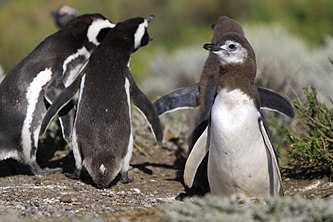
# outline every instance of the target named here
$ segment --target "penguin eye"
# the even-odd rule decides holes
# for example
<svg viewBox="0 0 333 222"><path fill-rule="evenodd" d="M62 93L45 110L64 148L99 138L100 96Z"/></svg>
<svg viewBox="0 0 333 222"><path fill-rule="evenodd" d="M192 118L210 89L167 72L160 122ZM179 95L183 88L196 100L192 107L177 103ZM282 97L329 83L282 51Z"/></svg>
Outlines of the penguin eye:
<svg viewBox="0 0 333 222"><path fill-rule="evenodd" d="M227 46L229 47L228 48L232 50L236 49L236 45L235 44L231 44Z"/></svg>

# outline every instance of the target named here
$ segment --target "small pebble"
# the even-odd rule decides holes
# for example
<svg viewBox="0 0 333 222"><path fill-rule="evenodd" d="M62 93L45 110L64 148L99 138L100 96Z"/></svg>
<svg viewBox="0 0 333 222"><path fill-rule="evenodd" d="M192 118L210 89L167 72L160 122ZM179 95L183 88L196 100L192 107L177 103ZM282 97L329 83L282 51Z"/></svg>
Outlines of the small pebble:
<svg viewBox="0 0 333 222"><path fill-rule="evenodd" d="M139 191L141 190L137 188L134 188L130 190L137 194L141 194L143 192Z"/></svg>
<svg viewBox="0 0 333 222"><path fill-rule="evenodd" d="M71 195L67 194L63 195L62 195L59 200L60 202L65 203L71 203L73 201Z"/></svg>
<svg viewBox="0 0 333 222"><path fill-rule="evenodd" d="M42 185L42 181L38 178L35 178L35 180L34 184L37 186L38 186Z"/></svg>

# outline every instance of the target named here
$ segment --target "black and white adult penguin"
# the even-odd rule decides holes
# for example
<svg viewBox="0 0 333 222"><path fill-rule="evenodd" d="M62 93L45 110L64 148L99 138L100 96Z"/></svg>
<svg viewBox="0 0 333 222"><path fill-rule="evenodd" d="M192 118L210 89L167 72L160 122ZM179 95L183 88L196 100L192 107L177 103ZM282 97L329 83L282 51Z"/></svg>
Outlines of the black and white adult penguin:
<svg viewBox="0 0 333 222"><path fill-rule="evenodd" d="M41 169L36 160L36 156L42 118L46 112L45 100L51 104L56 95L71 83L89 58L91 53L102 40L109 29L115 26L101 14L87 14L79 17L73 20L62 29L48 37L42 42L25 58L10 71L0 85L0 160L11 158L16 159L30 166L31 170L34 174L45 175L58 171L60 169ZM69 137L71 131L70 126L74 124L69 123L63 133ZM68 121L72 121L69 117Z"/></svg>
<svg viewBox="0 0 333 222"><path fill-rule="evenodd" d="M51 106L43 121L42 130L46 128L48 123L75 93L80 88L79 92L78 107L74 126L72 143L75 160L76 169L71 177L79 179L82 168L85 168L98 188L107 188L115 178L119 175L122 182L130 182L128 175L129 163L131 158L133 146L133 138L131 124L131 99L138 108L143 112L150 124L157 141L161 142L163 134L158 116L155 111L152 104L136 85L129 69L130 54L148 43L150 39L147 30L148 24L153 17L146 18L138 17L118 23L107 35L104 40L92 55L85 69L80 74L82 77L80 82L77 80L60 94L57 99Z"/></svg>
<svg viewBox="0 0 333 222"><path fill-rule="evenodd" d="M217 43L205 44L204 48L215 54L220 65L220 71L217 82L217 89L211 109L208 127L196 143L186 162L184 174L184 181L187 186L191 186L194 178L195 172L199 164L209 150L208 163L208 179L211 193L222 197L226 197L235 194L244 194L251 197L257 197L278 196L282 194L281 182L281 178L274 150L272 145L262 116L259 109L259 94L257 88L254 83L256 72L256 60L254 51L245 37L236 33L231 32L224 35ZM208 132L208 137L204 134Z"/></svg>
<svg viewBox="0 0 333 222"><path fill-rule="evenodd" d="M50 15L54 17L56 25L59 27L57 28L62 28L70 22L70 21L79 16L79 12L75 9L67 5L63 5L61 6L55 10L51 11Z"/></svg>
<svg viewBox="0 0 333 222"><path fill-rule="evenodd" d="M211 107L216 86L216 80L219 73L219 65L213 53L209 53L204 65L201 75L199 83L195 84L191 86L178 89L161 97L153 103L158 114L161 115L181 109L193 108L199 106L200 108L199 116L197 122L199 124L207 120L208 115L209 115L207 107ZM263 87L257 87L260 95L260 108L277 112L292 118L294 117L294 112L293 107L288 100L276 92ZM216 23L212 25L213 33L211 40L212 43L216 43L225 33L234 32L244 36L244 32L239 22L226 16L222 16L217 19Z"/></svg>

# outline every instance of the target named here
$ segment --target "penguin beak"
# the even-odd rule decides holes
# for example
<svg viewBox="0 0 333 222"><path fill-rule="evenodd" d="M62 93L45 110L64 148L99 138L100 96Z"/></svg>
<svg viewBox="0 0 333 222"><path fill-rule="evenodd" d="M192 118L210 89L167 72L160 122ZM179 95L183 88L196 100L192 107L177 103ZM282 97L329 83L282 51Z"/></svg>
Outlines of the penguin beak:
<svg viewBox="0 0 333 222"><path fill-rule="evenodd" d="M220 51L222 49L218 47L218 46L214 44L208 43L209 44L204 44L203 47L205 49L212 52Z"/></svg>
<svg viewBox="0 0 333 222"><path fill-rule="evenodd" d="M150 15L150 16L145 19L148 21L149 24L155 16L154 15Z"/></svg>
<svg viewBox="0 0 333 222"><path fill-rule="evenodd" d="M145 18L147 20L148 24L152 21L155 16L153 15L151 15ZM149 41L152 41L153 39L153 38L149 36Z"/></svg>
<svg viewBox="0 0 333 222"><path fill-rule="evenodd" d="M52 11L48 14L53 17L57 17L59 15L57 11Z"/></svg>

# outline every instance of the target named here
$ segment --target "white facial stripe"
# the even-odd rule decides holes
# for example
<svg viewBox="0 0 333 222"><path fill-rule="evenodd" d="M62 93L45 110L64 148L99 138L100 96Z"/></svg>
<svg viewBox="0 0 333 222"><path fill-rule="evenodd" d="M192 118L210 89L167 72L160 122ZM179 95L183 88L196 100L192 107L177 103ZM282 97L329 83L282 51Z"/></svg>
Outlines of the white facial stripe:
<svg viewBox="0 0 333 222"><path fill-rule="evenodd" d="M93 21L91 25L89 27L87 32L87 36L89 41L97 46L101 43L97 41L97 37L100 31L101 30L105 28L112 28L116 25L114 24L113 24L108 20L100 19L96 19L98 20Z"/></svg>
<svg viewBox="0 0 333 222"><path fill-rule="evenodd" d="M222 50L217 51L213 51L213 53L217 55L219 61L222 65L234 63L243 63L245 59L248 55L247 49L243 47L237 42L231 40L227 40L223 46L221 46L221 48ZM227 47L232 44L233 44L236 46L235 50L232 50Z"/></svg>
<svg viewBox="0 0 333 222"><path fill-rule="evenodd" d="M32 138L31 136L33 135L34 139L34 144L37 148L38 139L39 131L41 129L36 129L36 131L32 135L30 127L34 116L34 111L35 111L39 96L43 86L45 85L51 80L52 74L51 70L47 67L46 69L37 74L37 75L30 84L27 91L26 95L27 103L27 110L25 120L24 119L21 135L21 143L23 151L24 158L27 160L31 159Z"/></svg>
<svg viewBox="0 0 333 222"><path fill-rule="evenodd" d="M148 21L146 20L144 20L144 22L140 24L136 31L136 32L134 36L134 48L136 49L140 47L141 43L141 41L145 33L145 31L148 26Z"/></svg>
<svg viewBox="0 0 333 222"><path fill-rule="evenodd" d="M72 135L72 142L73 152L75 160L75 165L78 170L81 170L82 166L82 160L79 149L78 144L76 130L76 122L75 120L74 127ZM80 103L82 98L82 94L84 89L85 79L86 75L84 74L82 77L80 85L80 89L77 108L77 112L75 113L79 113Z"/></svg>
<svg viewBox="0 0 333 222"><path fill-rule="evenodd" d="M130 130L129 141L127 151L127 153L124 159L123 164L121 171L123 172L127 172L129 168L130 159L131 159L133 148L133 139L132 130L131 111L130 94L130 83L128 79L129 78L125 78L125 85L124 85L127 97L128 108L130 124Z"/></svg>
<svg viewBox="0 0 333 222"><path fill-rule="evenodd" d="M90 54L88 50L84 47L81 47L83 48L77 50L77 52L71 55L64 61L63 65L62 69L63 67L63 74L65 74L66 73L68 68L68 64L73 61L80 56L84 56L86 60L87 59L90 57Z"/></svg>

